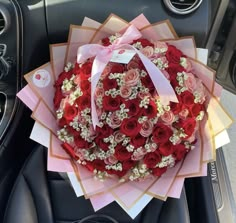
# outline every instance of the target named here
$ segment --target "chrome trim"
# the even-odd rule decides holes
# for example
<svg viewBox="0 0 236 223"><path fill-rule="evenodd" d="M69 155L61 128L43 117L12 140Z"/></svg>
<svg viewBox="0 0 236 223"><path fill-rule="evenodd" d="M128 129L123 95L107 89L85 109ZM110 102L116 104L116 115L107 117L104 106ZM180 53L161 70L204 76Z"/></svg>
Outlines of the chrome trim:
<svg viewBox="0 0 236 223"><path fill-rule="evenodd" d="M184 15L189 14L196 10L201 4L203 0L195 0L195 2L189 7L185 9L179 9L174 6L171 1L172 0L163 0L164 3L167 8L174 13L181 15Z"/></svg>

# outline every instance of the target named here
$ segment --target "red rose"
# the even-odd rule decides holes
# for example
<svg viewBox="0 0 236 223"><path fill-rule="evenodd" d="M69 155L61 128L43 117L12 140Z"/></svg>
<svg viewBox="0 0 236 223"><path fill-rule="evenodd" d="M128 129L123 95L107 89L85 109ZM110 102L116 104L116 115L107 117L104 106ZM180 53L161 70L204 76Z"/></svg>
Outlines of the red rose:
<svg viewBox="0 0 236 223"><path fill-rule="evenodd" d="M179 84L176 78L177 77L177 73L180 72L186 71L185 70L182 66L178 64L171 63L168 65L168 69L167 67L166 70L168 73L170 77L170 81L172 86L175 88L177 86L179 86Z"/></svg>
<svg viewBox="0 0 236 223"><path fill-rule="evenodd" d="M204 109L203 105L198 103L199 104L193 104L190 109L191 114L193 117L197 117L199 115L200 111L203 111Z"/></svg>
<svg viewBox="0 0 236 223"><path fill-rule="evenodd" d="M96 143L102 150L107 151L109 150L109 144L104 142L103 137L104 139L104 137L100 135L100 137L96 137L95 140Z"/></svg>
<svg viewBox="0 0 236 223"><path fill-rule="evenodd" d="M74 117L78 114L78 110L77 109L75 106L70 106L72 105L67 104L64 109L64 116L66 120L70 121L74 119Z"/></svg>
<svg viewBox="0 0 236 223"><path fill-rule="evenodd" d="M90 108L91 106L91 98L89 94L85 94L81 96L76 99L75 104L79 105L78 106L78 109L81 110L85 110L83 109Z"/></svg>
<svg viewBox="0 0 236 223"><path fill-rule="evenodd" d="M147 154L146 154L143 160L144 164L146 164L147 168L154 168L161 160L161 156L158 154L154 152L152 152Z"/></svg>
<svg viewBox="0 0 236 223"><path fill-rule="evenodd" d="M158 167L153 169L152 170L152 174L155 176L159 177L164 173L167 171L167 167L159 168Z"/></svg>
<svg viewBox="0 0 236 223"><path fill-rule="evenodd" d="M91 162L90 162L94 169L101 171L105 171L106 170L104 161L97 159L95 160Z"/></svg>
<svg viewBox="0 0 236 223"><path fill-rule="evenodd" d="M80 149L88 149L90 146L89 142L85 141L80 135L76 135L78 136L74 137L74 142L76 146Z"/></svg>
<svg viewBox="0 0 236 223"><path fill-rule="evenodd" d="M116 89L118 85L116 79L111 79L107 77L103 80L103 87L105 91L107 91L114 88Z"/></svg>
<svg viewBox="0 0 236 223"><path fill-rule="evenodd" d="M183 53L174 46L172 45L168 45L168 49L166 53L166 57L169 63L181 64L180 63L180 57L183 57L184 56Z"/></svg>
<svg viewBox="0 0 236 223"><path fill-rule="evenodd" d="M171 129L167 126L161 123L158 123L155 127L153 133L153 140L154 142L162 144L168 142L170 137L171 137L173 133Z"/></svg>
<svg viewBox="0 0 236 223"><path fill-rule="evenodd" d="M143 47L150 46L154 47L152 46L154 46L150 41L146 39L141 38L136 40L135 41L134 39L133 44L137 42L140 42Z"/></svg>
<svg viewBox="0 0 236 223"><path fill-rule="evenodd" d="M107 46L111 45L110 41L108 37L102 39L102 44L103 46Z"/></svg>
<svg viewBox="0 0 236 223"><path fill-rule="evenodd" d="M104 110L109 111L115 111L119 109L120 108L120 104L121 102L120 97L117 97L113 98L110 96L105 96L103 99L103 106Z"/></svg>
<svg viewBox="0 0 236 223"><path fill-rule="evenodd" d="M116 146L115 149L115 154L114 154L117 159L117 160L122 161L129 160L131 157L132 153L130 152L128 152L126 148L120 144Z"/></svg>
<svg viewBox="0 0 236 223"><path fill-rule="evenodd" d="M141 70L145 70L147 72L144 65L143 64L141 60L138 55L135 55L132 59L132 61L137 63L138 65L138 67L134 67L130 69L134 69L139 68ZM128 64L127 67L128 69Z"/></svg>
<svg viewBox="0 0 236 223"><path fill-rule="evenodd" d="M80 87L83 92L86 92L86 94L89 93L90 95L91 87L91 82L87 80L82 80L80 83Z"/></svg>
<svg viewBox="0 0 236 223"><path fill-rule="evenodd" d="M181 92L180 99L184 105L188 106L189 107L193 105L194 103L194 96L191 92L187 91L184 91L182 94Z"/></svg>
<svg viewBox="0 0 236 223"><path fill-rule="evenodd" d="M80 79L83 80L87 80L91 77L92 63L90 62L86 62L81 66L80 71Z"/></svg>
<svg viewBox="0 0 236 223"><path fill-rule="evenodd" d="M128 171L128 170L117 171L115 170L106 170L107 173L112 175L116 175L120 178L124 176Z"/></svg>
<svg viewBox="0 0 236 223"><path fill-rule="evenodd" d="M160 144L159 148L159 152L164 156L168 156L174 153L175 149L175 148L172 143L168 142L167 142L163 144Z"/></svg>
<svg viewBox="0 0 236 223"><path fill-rule="evenodd" d="M103 126L102 128L98 126L96 126L96 131L98 134L99 135L104 138L108 137L113 134L113 129L107 125L103 125Z"/></svg>
<svg viewBox="0 0 236 223"><path fill-rule="evenodd" d="M135 166L136 162L132 160L126 160L122 162L122 169L127 171L128 170L129 170L133 167Z"/></svg>
<svg viewBox="0 0 236 223"><path fill-rule="evenodd" d="M150 75L146 75L146 76L141 78L141 81L144 86L149 89L150 93L151 92L156 89L155 88L155 87L150 77L148 76Z"/></svg>
<svg viewBox="0 0 236 223"><path fill-rule="evenodd" d="M63 117L62 118L58 120L58 123L59 127L63 128L64 126L68 124L67 120Z"/></svg>
<svg viewBox="0 0 236 223"><path fill-rule="evenodd" d="M176 115L181 111L182 104L180 103L178 103L170 102L170 106L171 110L175 116Z"/></svg>
<svg viewBox="0 0 236 223"><path fill-rule="evenodd" d="M131 144L136 148L140 147L144 145L146 141L146 138L139 134L135 135L137 136L131 138Z"/></svg>
<svg viewBox="0 0 236 223"><path fill-rule="evenodd" d="M67 131L74 136L80 136L80 131L78 131L71 126L67 125L66 128Z"/></svg>
<svg viewBox="0 0 236 223"><path fill-rule="evenodd" d="M195 118L188 118L184 120L180 120L177 124L178 127L183 129L185 134L186 134L188 135L184 138L186 139L188 138L194 133L196 125L196 121Z"/></svg>
<svg viewBox="0 0 236 223"><path fill-rule="evenodd" d="M183 144L179 144L174 146L175 147L175 151L174 154L176 158L178 161L183 159L185 155L188 151L188 149L186 149L186 148Z"/></svg>
<svg viewBox="0 0 236 223"><path fill-rule="evenodd" d="M141 102L137 99L131 99L133 100L129 100L125 102L126 108L129 109L128 115L130 116L128 117L135 116L142 110L139 106L139 102Z"/></svg>
<svg viewBox="0 0 236 223"><path fill-rule="evenodd" d="M139 123L138 122L137 118L133 118L135 117L128 119L124 119L122 122L121 126L120 127L120 131L124 134L128 136L133 137L137 135L140 131L141 129L141 124Z"/></svg>
<svg viewBox="0 0 236 223"><path fill-rule="evenodd" d="M73 72L72 73L76 75L78 75L80 72L80 64L76 63L75 64L73 70Z"/></svg>
<svg viewBox="0 0 236 223"><path fill-rule="evenodd" d="M76 158L76 153L75 155L74 148L72 146L67 143L65 143L61 144L62 147L71 157Z"/></svg>
<svg viewBox="0 0 236 223"><path fill-rule="evenodd" d="M64 98L61 90L61 87L56 87L56 89L53 101L55 109L58 109L60 105L62 99Z"/></svg>
<svg viewBox="0 0 236 223"><path fill-rule="evenodd" d="M124 65L118 63L114 63L112 67L111 68L110 74L111 73L123 73L124 71Z"/></svg>
<svg viewBox="0 0 236 223"><path fill-rule="evenodd" d="M70 79L71 78L73 74L72 70L71 70L67 72L65 71L63 71L59 76L55 83L55 86L61 86L64 80L66 79Z"/></svg>
<svg viewBox="0 0 236 223"><path fill-rule="evenodd" d="M143 113L145 113L143 114L149 118L149 119L154 118L157 114L157 107L154 101L152 100L150 100L150 101L147 108L145 108Z"/></svg>

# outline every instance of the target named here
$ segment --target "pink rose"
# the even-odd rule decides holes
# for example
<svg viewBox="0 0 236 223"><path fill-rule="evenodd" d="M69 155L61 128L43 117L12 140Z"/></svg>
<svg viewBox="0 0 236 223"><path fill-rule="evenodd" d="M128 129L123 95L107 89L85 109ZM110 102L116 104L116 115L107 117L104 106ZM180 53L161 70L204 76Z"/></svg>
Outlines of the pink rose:
<svg viewBox="0 0 236 223"><path fill-rule="evenodd" d="M204 103L205 99L206 101L206 96L205 89L203 85L201 80L198 79L197 81L196 92L197 92L199 97L199 101L201 104Z"/></svg>
<svg viewBox="0 0 236 223"><path fill-rule="evenodd" d="M133 90L129 87L125 85L124 85L120 87L120 93L121 97L126 98L127 98L131 95L132 91Z"/></svg>
<svg viewBox="0 0 236 223"><path fill-rule="evenodd" d="M144 155L139 154L137 153L133 153L131 157L131 160L137 161L143 159Z"/></svg>
<svg viewBox="0 0 236 223"><path fill-rule="evenodd" d="M114 111L110 117L111 123L109 124L111 128L115 129L116 128L120 126L121 125L121 121L118 116L117 116L115 112Z"/></svg>
<svg viewBox="0 0 236 223"><path fill-rule="evenodd" d="M139 69L140 66L138 62L134 60L132 60L127 64L127 68L128 70L135 69Z"/></svg>
<svg viewBox="0 0 236 223"><path fill-rule="evenodd" d="M152 144L150 147L150 151L153 152L155 152L157 149L157 145L156 144Z"/></svg>
<svg viewBox="0 0 236 223"><path fill-rule="evenodd" d="M123 141L125 137L125 135L118 131L117 131L115 132L114 133L114 137L116 142L119 143Z"/></svg>
<svg viewBox="0 0 236 223"><path fill-rule="evenodd" d="M117 163L118 161L115 156L112 156L108 157L108 158L104 160L105 164L109 165L113 165Z"/></svg>
<svg viewBox="0 0 236 223"><path fill-rule="evenodd" d="M78 117L78 122L82 124L86 124L87 122L85 118L80 115Z"/></svg>
<svg viewBox="0 0 236 223"><path fill-rule="evenodd" d="M153 128L153 124L152 122L148 120L149 121L144 122L141 128L140 133L143 137L147 137L151 135Z"/></svg>
<svg viewBox="0 0 236 223"><path fill-rule="evenodd" d="M164 56L162 56L158 58L163 65L167 63L168 65L168 61L166 57Z"/></svg>
<svg viewBox="0 0 236 223"><path fill-rule="evenodd" d="M138 96L140 99L144 99L146 97L151 97L151 94L147 92L140 92L139 91Z"/></svg>
<svg viewBox="0 0 236 223"><path fill-rule="evenodd" d="M154 51L153 47L149 46L145 46L147 47L141 49L140 52L146 56L146 57L151 58L153 55Z"/></svg>
<svg viewBox="0 0 236 223"><path fill-rule="evenodd" d="M101 75L102 78L104 78L109 74L110 74L111 69L111 65L107 65L103 71Z"/></svg>
<svg viewBox="0 0 236 223"><path fill-rule="evenodd" d="M187 73L188 78L185 80L184 81L184 86L187 87L189 91L193 93L196 89L197 85L196 79L192 73Z"/></svg>
<svg viewBox="0 0 236 223"><path fill-rule="evenodd" d="M125 75L124 77L124 81L125 85L131 87L137 85L137 84L139 80L139 71L136 69L130 69L132 70L128 70Z"/></svg>
<svg viewBox="0 0 236 223"><path fill-rule="evenodd" d="M141 147L142 148L139 148L132 154L131 159L137 161L135 160L139 160L143 159L144 156L147 152L145 148Z"/></svg>
<svg viewBox="0 0 236 223"><path fill-rule="evenodd" d="M157 41L152 44L154 44L154 48L162 49L166 49L167 51L168 47L167 44L165 42Z"/></svg>
<svg viewBox="0 0 236 223"><path fill-rule="evenodd" d="M171 125L175 120L175 116L172 111L166 111L162 116L161 114L161 118L167 125Z"/></svg>
<svg viewBox="0 0 236 223"><path fill-rule="evenodd" d="M102 88L96 88L95 92L95 96L96 98L101 97L105 96L104 95L104 89Z"/></svg>

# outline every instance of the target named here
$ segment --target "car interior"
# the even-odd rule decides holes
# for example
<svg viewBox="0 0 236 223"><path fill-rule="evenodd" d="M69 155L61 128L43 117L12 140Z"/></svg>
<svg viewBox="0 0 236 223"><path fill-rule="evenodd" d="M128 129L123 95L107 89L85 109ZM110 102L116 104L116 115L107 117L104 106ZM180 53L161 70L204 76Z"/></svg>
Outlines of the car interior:
<svg viewBox="0 0 236 223"><path fill-rule="evenodd" d="M227 90L236 94L236 40L235 36L236 24L236 1L231 0L118 0L23 0L0 0L0 222L7 223L40 223L105 222L115 222L126 223L130 222L167 223L171 222L194 223L204 222L209 223L234 222L235 206L222 148L217 150L217 161L208 164L208 177L186 179L180 199L169 198L164 202L154 198L139 215L133 220L114 202L95 213L89 201L82 197L77 198L67 178L59 173L47 171L47 149L33 141L29 138L33 123L30 110L16 97L16 93L26 85L23 75L49 61L49 44L67 42L69 28L70 24L81 24L85 16L89 17L100 22L104 21L111 12L129 21L142 13L152 22L169 19L180 36L194 36L197 47L208 49L208 65L217 71L216 81Z"/></svg>

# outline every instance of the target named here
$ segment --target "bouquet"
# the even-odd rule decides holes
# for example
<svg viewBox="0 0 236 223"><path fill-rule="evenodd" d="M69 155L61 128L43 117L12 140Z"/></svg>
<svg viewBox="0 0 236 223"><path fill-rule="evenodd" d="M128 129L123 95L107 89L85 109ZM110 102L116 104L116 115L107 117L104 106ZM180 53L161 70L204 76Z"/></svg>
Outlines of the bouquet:
<svg viewBox="0 0 236 223"><path fill-rule="evenodd" d="M68 42L64 44L55 44L50 46L51 61L37 69L24 76L29 84L18 93L18 97L33 111L32 116L36 122L31 135L32 139L48 147L48 170L62 172L68 172L68 176L78 197L83 195L90 200L95 210L99 209L116 200L133 219L153 197L164 200L168 197L179 198L185 177L203 176L207 175L207 163L215 159L215 149L226 142L221 140L221 144L218 143L220 136L225 136L224 129L232 124L232 119L219 103L221 88L215 81L215 72L198 60L207 55L203 49L196 49L193 37L179 38L168 20L151 25L142 14L129 23L115 15L111 15L102 25L86 17L82 26L71 25Z"/></svg>

